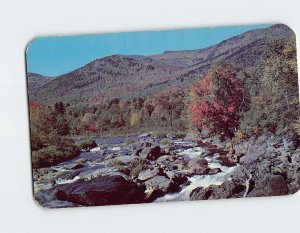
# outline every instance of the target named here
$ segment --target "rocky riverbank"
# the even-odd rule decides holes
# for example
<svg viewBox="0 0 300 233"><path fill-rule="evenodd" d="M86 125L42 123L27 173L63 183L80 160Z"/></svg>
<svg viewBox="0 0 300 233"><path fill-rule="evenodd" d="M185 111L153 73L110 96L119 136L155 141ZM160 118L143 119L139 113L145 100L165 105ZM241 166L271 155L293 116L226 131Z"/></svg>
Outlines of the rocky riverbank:
<svg viewBox="0 0 300 233"><path fill-rule="evenodd" d="M87 151L81 153L79 157L52 167L47 168L35 169L33 173L34 185L34 197L41 205L52 208L59 207L105 205L126 204L172 201L212 199L242 197L280 195L293 193L299 189L300 182L299 173L299 152L298 145L290 138L269 137L263 136L256 139L251 139L235 146L238 160L233 161L229 158L226 144L217 140L209 139L201 140L198 136L188 135L184 138L174 138L170 136L162 139L154 138L149 135L142 135L138 137L119 137L100 139L96 140L98 146Z"/></svg>

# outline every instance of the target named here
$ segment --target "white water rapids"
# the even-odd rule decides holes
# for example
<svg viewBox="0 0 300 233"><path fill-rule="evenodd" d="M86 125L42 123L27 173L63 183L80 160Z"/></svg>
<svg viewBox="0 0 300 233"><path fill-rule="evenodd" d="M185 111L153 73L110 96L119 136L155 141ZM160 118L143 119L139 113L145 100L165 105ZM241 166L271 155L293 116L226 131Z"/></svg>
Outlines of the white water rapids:
<svg viewBox="0 0 300 233"><path fill-rule="evenodd" d="M159 202L182 201L186 201L190 200L190 195L193 190L199 187L205 188L211 185L220 185L228 179L230 173L234 171L238 165L234 167L230 167L222 166L217 159L220 154L216 154L210 158L206 157L205 159L208 161L208 165L211 169L216 168L221 168L222 172L212 175L197 175L187 178L190 184L184 187L180 192L168 194L155 200L155 202ZM192 158L202 157L206 151L203 147L195 147L191 148L182 151L180 154Z"/></svg>

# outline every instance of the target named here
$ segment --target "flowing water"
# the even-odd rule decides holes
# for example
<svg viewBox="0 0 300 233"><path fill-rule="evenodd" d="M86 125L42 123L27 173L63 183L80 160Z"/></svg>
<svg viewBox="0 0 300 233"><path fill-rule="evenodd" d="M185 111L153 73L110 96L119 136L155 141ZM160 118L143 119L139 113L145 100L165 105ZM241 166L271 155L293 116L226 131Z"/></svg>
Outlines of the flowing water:
<svg viewBox="0 0 300 233"><path fill-rule="evenodd" d="M235 170L237 166L231 167L222 166L217 159L219 156L218 152L212 157L205 157L205 152L207 152L205 148L199 147L195 147L184 150L179 154L186 156L192 159L193 158L204 157L208 162L208 166L212 169L219 168L223 171L216 174L210 175L195 175L188 178L190 184L184 187L180 192L176 193L171 193L157 199L155 202L160 202L181 201L186 201L190 200L190 195L193 190L199 187L206 188L212 185L220 185L228 179L230 174Z"/></svg>
<svg viewBox="0 0 300 233"><path fill-rule="evenodd" d="M95 140L99 146L91 150L91 152L82 152L79 157L52 167L49 172L45 177L49 179L48 182L37 182L39 181L34 182L34 188L35 192L42 190L46 190L52 187L53 184L59 184L59 185L72 183L82 179L91 179L100 175L110 175L116 171L112 168L107 168L104 162L105 156L112 154L118 154L127 155L131 153L124 145L126 145L126 140L134 140L132 141L143 140L145 141L150 140L155 141L161 144L159 139L154 139L150 137L116 137L112 138L102 138ZM193 190L199 187L205 188L211 185L220 185L229 178L229 174L233 172L236 167L227 167L220 164L218 160L219 154L217 153L212 156L207 156L208 148L198 146L197 142L190 141L186 141L182 139L175 139L173 141L175 145L176 154L186 158L187 161L194 158L205 158L208 162L208 166L212 169L219 168L223 171L216 174L210 175L195 175L191 177L188 177L189 184L183 187L181 191L177 193L169 193L162 197L158 198L155 202L182 201L190 200L190 195ZM51 200L51 206L55 206L59 207L68 205L71 203L66 203L55 200ZM86 164L81 168L72 170L72 166L76 165L81 159ZM103 153L99 153L100 149Z"/></svg>

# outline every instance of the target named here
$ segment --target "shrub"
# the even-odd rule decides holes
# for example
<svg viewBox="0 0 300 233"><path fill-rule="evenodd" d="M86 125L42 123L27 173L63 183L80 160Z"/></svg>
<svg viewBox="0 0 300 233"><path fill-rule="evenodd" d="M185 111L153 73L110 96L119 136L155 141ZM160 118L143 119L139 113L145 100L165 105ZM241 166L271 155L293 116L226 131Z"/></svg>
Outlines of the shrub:
<svg viewBox="0 0 300 233"><path fill-rule="evenodd" d="M239 131L238 129L235 133L235 136L233 140L233 143L237 144L243 142L247 137L248 136L244 133L239 129Z"/></svg>
<svg viewBox="0 0 300 233"><path fill-rule="evenodd" d="M33 151L32 154L32 164L33 168L39 168L53 166L71 159L74 158L80 154L80 151L77 146L73 145L74 144L69 144L69 140L65 141L64 141L59 145L51 145L43 148L37 151Z"/></svg>
<svg viewBox="0 0 300 233"><path fill-rule="evenodd" d="M156 138L165 138L166 137L166 133L155 132L151 134L153 135L152 136Z"/></svg>
<svg viewBox="0 0 300 233"><path fill-rule="evenodd" d="M79 148L81 151L85 151L89 150L98 146L94 139L86 139L81 141L80 141L77 143Z"/></svg>

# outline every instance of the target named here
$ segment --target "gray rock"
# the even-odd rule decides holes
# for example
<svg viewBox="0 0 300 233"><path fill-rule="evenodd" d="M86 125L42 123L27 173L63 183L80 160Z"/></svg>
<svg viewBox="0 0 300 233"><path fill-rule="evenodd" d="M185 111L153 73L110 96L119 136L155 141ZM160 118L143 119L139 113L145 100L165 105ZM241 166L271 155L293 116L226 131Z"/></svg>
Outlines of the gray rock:
<svg viewBox="0 0 300 233"><path fill-rule="evenodd" d="M223 171L219 168L214 168L210 170L208 174L213 175L221 172Z"/></svg>
<svg viewBox="0 0 300 233"><path fill-rule="evenodd" d="M159 169L155 168L153 169L148 169L139 173L138 178L138 180L143 181L147 180L159 174Z"/></svg>
<svg viewBox="0 0 300 233"><path fill-rule="evenodd" d="M169 161L170 155L164 155L160 157L155 161L158 163L162 163L167 161L168 159Z"/></svg>
<svg viewBox="0 0 300 233"><path fill-rule="evenodd" d="M173 171L166 171L166 174L168 178L172 180L175 179L176 175L177 174Z"/></svg>
<svg viewBox="0 0 300 233"><path fill-rule="evenodd" d="M161 156L161 150L159 146L156 146L152 147L147 147L142 150L139 155L140 158L144 159L155 160Z"/></svg>
<svg viewBox="0 0 300 233"><path fill-rule="evenodd" d="M64 167L64 168L74 170L79 169L85 167L85 163L86 161L87 160L81 159L76 161L73 163L69 164L65 166Z"/></svg>
<svg viewBox="0 0 300 233"><path fill-rule="evenodd" d="M296 146L292 138L284 138L283 141L284 149L289 151L290 150L295 150L296 148Z"/></svg>
<svg viewBox="0 0 300 233"><path fill-rule="evenodd" d="M139 137L151 137L152 133L153 132L147 132L145 133L144 133L138 136Z"/></svg>
<svg viewBox="0 0 300 233"><path fill-rule="evenodd" d="M212 185L204 189L205 188L197 188L191 192L190 196L191 200L199 200L218 199L224 199L231 198L232 196L231 189L232 191L232 183L230 182L225 182L221 185Z"/></svg>
<svg viewBox="0 0 300 233"><path fill-rule="evenodd" d="M170 147L166 147L164 148L163 149L163 153L167 155L171 154L170 153Z"/></svg>
<svg viewBox="0 0 300 233"><path fill-rule="evenodd" d="M208 161L202 158L193 158L195 159L191 159L188 163L189 173L191 174L195 174L204 175L209 173L210 169L208 166Z"/></svg>
<svg viewBox="0 0 300 233"><path fill-rule="evenodd" d="M241 157L241 162L244 163L250 163L255 161L262 157L266 154L267 148L267 143L262 143L264 144L257 145L253 145L249 146L247 153L242 159Z"/></svg>
<svg viewBox="0 0 300 233"><path fill-rule="evenodd" d="M147 190L158 190L165 193L166 192L170 191L172 188L173 184L171 180L163 176L156 176L147 181L145 183Z"/></svg>
<svg viewBox="0 0 300 233"><path fill-rule="evenodd" d="M258 182L255 183L255 187L254 188L248 195L250 197L270 196L275 196L284 195L288 193L287 183L286 182L282 175L265 174L267 175L258 183Z"/></svg>
<svg viewBox="0 0 300 233"><path fill-rule="evenodd" d="M57 199L63 201L68 201L77 204L85 206L106 205L128 204L135 203L142 203L145 198L145 193L144 195L145 188L127 180L121 176L114 175L116 176L106 176L100 177L87 181L80 180L74 183L69 184L65 185L61 185L55 188L54 192Z"/></svg>
<svg viewBox="0 0 300 233"><path fill-rule="evenodd" d="M173 134L172 133L168 133L166 136L166 138L170 139L171 141L173 138Z"/></svg>

